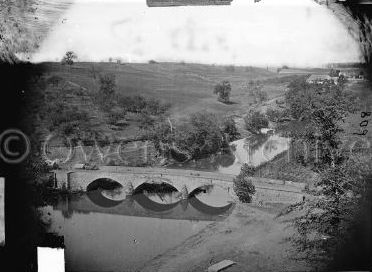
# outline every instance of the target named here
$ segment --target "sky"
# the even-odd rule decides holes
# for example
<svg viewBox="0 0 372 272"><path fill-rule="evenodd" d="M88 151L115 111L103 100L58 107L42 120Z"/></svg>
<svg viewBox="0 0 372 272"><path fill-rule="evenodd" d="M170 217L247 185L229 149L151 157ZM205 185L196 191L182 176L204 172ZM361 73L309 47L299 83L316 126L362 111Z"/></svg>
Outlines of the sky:
<svg viewBox="0 0 372 272"><path fill-rule="evenodd" d="M42 43L38 51L32 57L33 62L50 61L60 61L66 51L73 50L81 61L106 61L110 58L119 58L125 62L148 62L149 60L231 65L279 66L284 65L303 67L319 67L331 62L355 62L361 60L358 43L354 41L345 28L329 10L311 0L262 0L255 4L253 0L234 0L230 6L168 7L148 8L145 0L75 0L69 9L60 19Z"/></svg>

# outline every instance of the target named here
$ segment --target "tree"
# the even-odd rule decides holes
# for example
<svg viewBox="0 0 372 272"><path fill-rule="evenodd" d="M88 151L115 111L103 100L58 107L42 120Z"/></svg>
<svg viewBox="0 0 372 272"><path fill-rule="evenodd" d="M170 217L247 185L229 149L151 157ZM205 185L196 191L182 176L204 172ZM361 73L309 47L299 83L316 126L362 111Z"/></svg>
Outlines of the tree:
<svg viewBox="0 0 372 272"><path fill-rule="evenodd" d="M98 92L97 97L98 102L103 108L107 110L111 108L113 105L115 95L116 91L116 78L114 74L107 73L107 74L100 75L99 80L100 87Z"/></svg>
<svg viewBox="0 0 372 272"><path fill-rule="evenodd" d="M62 64L66 64L71 65L73 64L75 59L77 59L77 55L72 51L67 51L65 55L62 60Z"/></svg>
<svg viewBox="0 0 372 272"><path fill-rule="evenodd" d="M201 158L217 152L224 145L224 138L219 126L218 118L214 114L204 111L193 114L186 120L181 123L172 124L170 121L155 125L151 136L156 148L164 155L168 156L172 153L173 158L177 160L185 160Z"/></svg>
<svg viewBox="0 0 372 272"><path fill-rule="evenodd" d="M326 81L322 84L311 84L306 82L305 79L297 79L290 83L288 91L285 98L292 118L301 122L303 129L291 131L292 138L305 140L308 143L315 143L315 141L319 141L322 148L322 154L321 158L323 163L334 165L337 161L336 152L340 143L339 135L343 130L341 126L348 114L356 110L356 97L344 89L344 85L340 84L336 85L331 81Z"/></svg>
<svg viewBox="0 0 372 272"><path fill-rule="evenodd" d="M233 189L235 193L238 197L241 202L245 203L249 203L252 201L252 197L255 193L255 187L252 182L251 177L251 170L253 169L246 164L244 164L241 169L239 175L234 178L233 183Z"/></svg>
<svg viewBox="0 0 372 272"><path fill-rule="evenodd" d="M229 103L230 101L231 86L230 82L225 80L218 84L214 87L214 94L217 94L218 96L218 101L225 103Z"/></svg>
<svg viewBox="0 0 372 272"><path fill-rule="evenodd" d="M262 128L267 128L269 124L269 122L265 115L261 113L258 111L251 111L244 117L245 127L246 129L251 132L255 134L260 134Z"/></svg>
<svg viewBox="0 0 372 272"><path fill-rule="evenodd" d="M240 135L240 133L239 133L234 120L232 117L227 117L229 118L225 118L222 123L222 127L221 129L222 133L223 133L229 137L228 141L232 141L238 139Z"/></svg>

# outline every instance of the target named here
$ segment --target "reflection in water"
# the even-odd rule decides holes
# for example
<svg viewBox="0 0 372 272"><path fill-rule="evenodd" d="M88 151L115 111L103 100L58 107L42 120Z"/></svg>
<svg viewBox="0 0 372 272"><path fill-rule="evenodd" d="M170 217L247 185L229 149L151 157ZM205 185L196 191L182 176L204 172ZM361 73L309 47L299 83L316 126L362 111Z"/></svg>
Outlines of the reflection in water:
<svg viewBox="0 0 372 272"><path fill-rule="evenodd" d="M124 191L119 188L114 190L98 189L82 195L70 196L60 200L55 205L41 208L46 220L52 222L49 231L64 236L66 267L67 271L136 271L147 261L171 248L176 246L189 237L195 234L211 222L218 220L222 220L228 216L233 209L233 205L227 192L215 187L203 190L187 200L181 200L176 192L164 194L145 192L125 197Z"/></svg>
<svg viewBox="0 0 372 272"><path fill-rule="evenodd" d="M170 168L174 168L191 169L209 171L218 172L226 174L239 174L242 164L247 163L252 166L258 166L272 159L277 155L289 149L289 138L281 137L277 135L259 134L261 135L253 135L248 138L235 141L230 144L231 148L231 154L213 155L208 158L187 162L189 163L171 165Z"/></svg>

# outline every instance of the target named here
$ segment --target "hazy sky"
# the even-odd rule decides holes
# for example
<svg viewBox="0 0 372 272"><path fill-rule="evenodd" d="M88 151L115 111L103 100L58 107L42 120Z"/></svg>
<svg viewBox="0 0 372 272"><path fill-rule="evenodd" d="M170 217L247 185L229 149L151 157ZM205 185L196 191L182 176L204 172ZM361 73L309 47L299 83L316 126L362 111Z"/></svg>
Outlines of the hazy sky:
<svg viewBox="0 0 372 272"><path fill-rule="evenodd" d="M263 0L257 4L251 0L234 0L231 6L178 7L147 8L145 0L76 0L41 45L40 50L33 57L33 61L59 61L67 50L74 50L81 61L95 61L108 60L109 57L120 58L127 62L146 62L151 59L159 61L181 61L214 64L261 65L273 65L318 66L330 62L341 62L360 61L359 45L351 38L346 29L330 11L310 0Z"/></svg>

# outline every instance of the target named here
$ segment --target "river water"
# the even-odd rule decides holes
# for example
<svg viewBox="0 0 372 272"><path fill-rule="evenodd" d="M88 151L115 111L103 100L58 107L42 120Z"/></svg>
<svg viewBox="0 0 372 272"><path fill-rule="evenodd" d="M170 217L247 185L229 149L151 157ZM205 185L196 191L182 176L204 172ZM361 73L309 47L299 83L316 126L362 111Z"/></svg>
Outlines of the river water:
<svg viewBox="0 0 372 272"><path fill-rule="evenodd" d="M252 135L251 137L234 141L230 143L230 152L224 154L214 155L207 158L186 162L188 163L176 163L169 166L169 168L176 168L196 170L216 172L226 174L232 174L236 175L239 174L241 167L245 163L255 167L271 160L276 156L289 149L290 143L290 139L288 138L282 137L276 134L262 134L258 135Z"/></svg>
<svg viewBox="0 0 372 272"><path fill-rule="evenodd" d="M230 197L227 192L217 187L209 187L187 200L180 200L179 192L157 193L151 193L146 191L127 197L120 189L112 190L106 190L100 189L79 195L61 197L54 204L40 208L43 215L43 219L48 225L48 232L64 236L66 271L137 271L148 261L180 244L191 236L196 234L212 222L223 220L230 214L234 206Z"/></svg>

